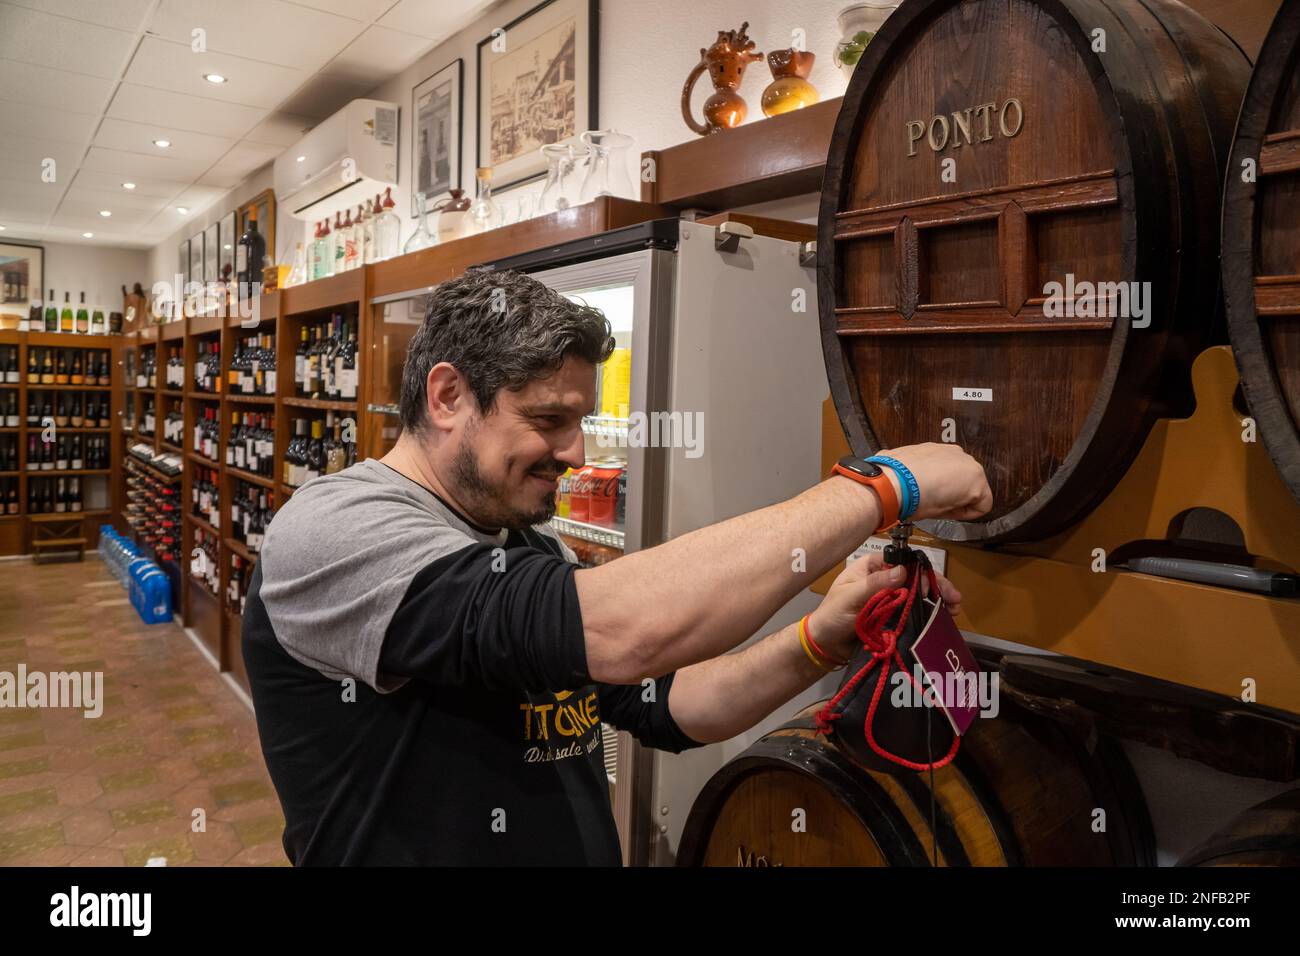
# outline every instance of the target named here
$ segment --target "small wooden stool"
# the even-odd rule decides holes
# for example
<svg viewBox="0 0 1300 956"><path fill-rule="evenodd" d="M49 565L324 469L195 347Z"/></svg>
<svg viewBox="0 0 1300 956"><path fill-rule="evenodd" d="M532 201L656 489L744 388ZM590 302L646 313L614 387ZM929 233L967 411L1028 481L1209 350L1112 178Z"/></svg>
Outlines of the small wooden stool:
<svg viewBox="0 0 1300 956"><path fill-rule="evenodd" d="M75 552L75 561L82 561L87 540L82 533L82 518L79 514L54 514L29 517L33 527L33 560L37 563L43 563L48 560L70 560Z"/></svg>

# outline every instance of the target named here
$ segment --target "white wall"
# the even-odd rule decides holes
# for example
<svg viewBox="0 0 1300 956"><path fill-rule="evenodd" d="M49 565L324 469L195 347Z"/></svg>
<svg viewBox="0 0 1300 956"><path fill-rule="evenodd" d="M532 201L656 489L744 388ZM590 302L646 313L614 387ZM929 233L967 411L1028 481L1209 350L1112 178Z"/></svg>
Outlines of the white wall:
<svg viewBox="0 0 1300 956"><path fill-rule="evenodd" d="M783 0L665 0L651 4L638 0L604 0L600 3L598 121L600 128L613 128L635 137L634 152L664 148L696 137L681 119L679 100L684 79L720 30L734 30L745 20L760 52L792 46L792 31L802 29L806 48L818 56L810 78L825 99L841 95L847 84L832 60L839 34L835 16L849 0L803 0L798 5ZM472 196L476 158L477 44L497 25L503 26L536 5L537 0L507 0L483 19L444 42L404 72L373 89L367 97L396 102L402 110L398 183L392 192L402 224L402 243L414 232L409 185L411 178L411 94L414 86L460 57L464 64L461 184ZM177 245L272 184L269 164L222 198L205 216L197 218L152 251L151 276L168 278L174 271ZM772 78L765 61L750 65L740 91L749 104L748 122L761 121L760 95ZM297 223L286 214L277 218L277 261L291 262L295 242L309 240L309 223ZM815 219L816 203L810 199L780 208L788 218ZM694 92L696 117L712 87L703 77ZM335 211L323 203L320 218ZM523 189L540 191L540 181Z"/></svg>
<svg viewBox="0 0 1300 956"><path fill-rule="evenodd" d="M49 288L54 287L57 302L62 304L65 292L71 292L71 302L77 303L81 292L85 291L88 307L101 303L107 312L122 310L121 286L125 284L129 290L134 282L144 283L151 270L150 255L146 250L128 249L89 245L50 243L41 243L45 249L44 286L39 297L46 298Z"/></svg>

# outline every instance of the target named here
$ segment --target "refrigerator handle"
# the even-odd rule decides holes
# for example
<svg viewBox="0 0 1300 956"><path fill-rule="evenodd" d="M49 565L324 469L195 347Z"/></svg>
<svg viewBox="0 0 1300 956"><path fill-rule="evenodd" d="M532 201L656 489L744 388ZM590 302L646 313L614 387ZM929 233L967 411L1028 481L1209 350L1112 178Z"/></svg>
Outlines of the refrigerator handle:
<svg viewBox="0 0 1300 956"><path fill-rule="evenodd" d="M741 238L748 239L754 236L753 228L745 224L735 221L727 221L717 227L714 241L716 250L729 253L733 253L738 250Z"/></svg>

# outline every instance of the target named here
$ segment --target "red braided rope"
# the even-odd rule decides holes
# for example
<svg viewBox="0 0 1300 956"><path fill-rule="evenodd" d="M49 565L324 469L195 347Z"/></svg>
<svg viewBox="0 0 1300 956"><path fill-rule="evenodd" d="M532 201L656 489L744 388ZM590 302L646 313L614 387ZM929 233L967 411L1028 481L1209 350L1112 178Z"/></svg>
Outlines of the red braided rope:
<svg viewBox="0 0 1300 956"><path fill-rule="evenodd" d="M818 734L828 734L833 728L833 722L841 717L834 709L867 675L875 666L883 661L864 722L864 735L871 749L882 758L911 770L922 771L940 768L947 765L956 757L960 744L960 737L955 734L949 752L938 761L923 763L915 762L889 752L876 741L872 727L885 684L891 660L924 697L925 691L905 665L897 646L898 635L906 625L919 590L920 576L917 565L908 568L908 577L904 586L880 590L869 599L855 619L855 631L859 639L872 656L815 715ZM931 594L939 594L938 583L932 568L925 566ZM896 629L885 626L901 605Z"/></svg>

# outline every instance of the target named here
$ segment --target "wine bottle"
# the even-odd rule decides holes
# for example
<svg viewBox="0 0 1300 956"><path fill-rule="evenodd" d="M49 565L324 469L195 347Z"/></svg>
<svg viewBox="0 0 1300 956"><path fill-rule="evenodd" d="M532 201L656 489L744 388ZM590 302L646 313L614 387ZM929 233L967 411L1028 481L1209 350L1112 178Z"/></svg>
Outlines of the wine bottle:
<svg viewBox="0 0 1300 956"><path fill-rule="evenodd" d="M58 331L58 310L53 288L49 289L49 297L46 301L44 331L52 333Z"/></svg>
<svg viewBox="0 0 1300 956"><path fill-rule="evenodd" d="M260 295L260 284L262 280L262 264L266 251L265 240L257 230L257 210L255 205L249 212L247 226L238 243L236 270L238 286L238 294L241 300L250 301L254 295Z"/></svg>
<svg viewBox="0 0 1300 956"><path fill-rule="evenodd" d="M89 314L85 302L85 293L83 290L80 294L80 304L75 316L76 332L82 334L88 334L90 330L90 323Z"/></svg>
<svg viewBox="0 0 1300 956"><path fill-rule="evenodd" d="M65 297L62 310L60 314L60 326L59 331L63 333L72 333L74 330L74 315L70 299L70 292L65 291Z"/></svg>

